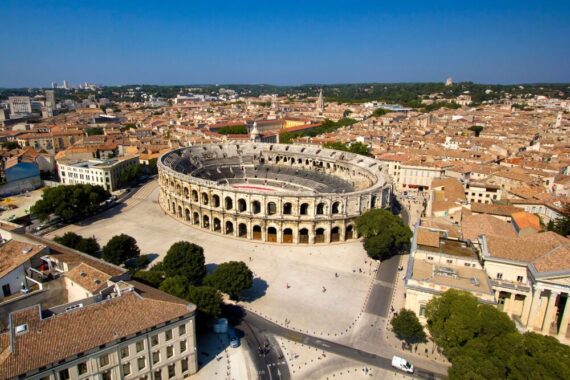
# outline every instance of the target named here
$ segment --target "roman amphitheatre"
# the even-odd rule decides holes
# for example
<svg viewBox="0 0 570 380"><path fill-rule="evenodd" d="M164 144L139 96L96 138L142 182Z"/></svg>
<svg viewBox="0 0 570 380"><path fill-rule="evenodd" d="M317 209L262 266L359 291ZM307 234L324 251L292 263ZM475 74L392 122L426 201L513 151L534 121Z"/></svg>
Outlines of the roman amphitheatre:
<svg viewBox="0 0 570 380"><path fill-rule="evenodd" d="M382 165L372 158L341 151L326 149L319 146L311 146L259 143L219 144L200 145L173 150L163 155L158 162L160 191L159 202L164 211L176 218L199 228L234 237L271 243L312 244L348 241L358 237L355 227L355 219L368 209L389 206L392 187L388 174Z"/></svg>

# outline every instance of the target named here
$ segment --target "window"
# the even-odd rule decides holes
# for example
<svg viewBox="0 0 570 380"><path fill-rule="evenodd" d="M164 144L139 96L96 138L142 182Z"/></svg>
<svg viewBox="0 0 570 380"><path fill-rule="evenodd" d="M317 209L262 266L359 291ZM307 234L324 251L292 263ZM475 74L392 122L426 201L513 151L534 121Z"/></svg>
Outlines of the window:
<svg viewBox="0 0 570 380"><path fill-rule="evenodd" d="M182 372L186 372L188 369L188 360L189 359L185 358L181 360L181 366Z"/></svg>
<svg viewBox="0 0 570 380"><path fill-rule="evenodd" d="M464 263L464 266L469 267L472 265L469 263Z"/></svg>
<svg viewBox="0 0 570 380"><path fill-rule="evenodd" d="M420 305L419 314L419 316L425 316L426 308L426 306L424 305Z"/></svg>
<svg viewBox="0 0 570 380"><path fill-rule="evenodd" d="M453 262L453 260L452 259L448 259L445 261L449 264L452 264Z"/></svg>
<svg viewBox="0 0 570 380"><path fill-rule="evenodd" d="M500 280L503 278L503 274L501 273L497 273L496 278Z"/></svg>
<svg viewBox="0 0 570 380"><path fill-rule="evenodd" d="M144 343L141 339L140 341L136 342L136 351L137 353L143 351L144 349Z"/></svg>
<svg viewBox="0 0 570 380"><path fill-rule="evenodd" d="M168 377L170 378L174 378L175 376L175 366L176 365L172 364L168 366Z"/></svg>
<svg viewBox="0 0 570 380"><path fill-rule="evenodd" d="M139 371L143 370L146 366L146 362L145 357L139 357L137 360L137 366Z"/></svg>
<svg viewBox="0 0 570 380"><path fill-rule="evenodd" d="M168 346L166 352L167 350L167 358L171 358L174 354L174 350L173 346Z"/></svg>
<svg viewBox="0 0 570 380"><path fill-rule="evenodd" d="M109 363L109 355L107 354L105 354L99 357L99 363L101 367L107 366Z"/></svg>
<svg viewBox="0 0 570 380"><path fill-rule="evenodd" d="M165 340L168 341L172 339L172 330L167 330L165 333Z"/></svg>
<svg viewBox="0 0 570 380"><path fill-rule="evenodd" d="M517 282L522 283L523 281L523 276L517 276Z"/></svg>
<svg viewBox="0 0 570 380"><path fill-rule="evenodd" d="M151 337L151 345L154 346L158 345L159 341L158 336L158 334L156 334Z"/></svg>
<svg viewBox="0 0 570 380"><path fill-rule="evenodd" d="M111 371L107 371L103 373L102 374L102 380L112 380L112 378Z"/></svg>
<svg viewBox="0 0 570 380"><path fill-rule="evenodd" d="M179 327L179 335L184 335L186 332L186 328L185 324L181 325Z"/></svg>
<svg viewBox="0 0 570 380"><path fill-rule="evenodd" d="M66 380L70 379L69 369L65 369L60 371L59 372L59 379L62 380Z"/></svg>
<svg viewBox="0 0 570 380"><path fill-rule="evenodd" d="M51 376L50 375L48 375L46 376L42 377L38 380L51 380Z"/></svg>
<svg viewBox="0 0 570 380"><path fill-rule="evenodd" d="M154 380L162 380L162 371L160 370L158 370L154 372Z"/></svg>
<svg viewBox="0 0 570 380"><path fill-rule="evenodd" d="M77 370L79 375L83 375L83 374L87 373L87 364L86 362L82 362L77 365Z"/></svg>
<svg viewBox="0 0 570 380"><path fill-rule="evenodd" d="M127 363L123 364L123 375L126 376L130 375L131 373L131 367L130 363Z"/></svg>
<svg viewBox="0 0 570 380"><path fill-rule="evenodd" d="M180 343L180 352L185 352L187 348L187 344L186 340L181 340Z"/></svg>
<svg viewBox="0 0 570 380"><path fill-rule="evenodd" d="M428 256L427 259L431 261L435 259L431 256Z"/></svg>
<svg viewBox="0 0 570 380"><path fill-rule="evenodd" d="M129 356L129 347L127 346L123 347L122 347L120 352L121 354L121 358L125 358Z"/></svg>
<svg viewBox="0 0 570 380"><path fill-rule="evenodd" d="M160 352L158 351L154 351L152 354L152 363L155 364L159 362L160 360Z"/></svg>

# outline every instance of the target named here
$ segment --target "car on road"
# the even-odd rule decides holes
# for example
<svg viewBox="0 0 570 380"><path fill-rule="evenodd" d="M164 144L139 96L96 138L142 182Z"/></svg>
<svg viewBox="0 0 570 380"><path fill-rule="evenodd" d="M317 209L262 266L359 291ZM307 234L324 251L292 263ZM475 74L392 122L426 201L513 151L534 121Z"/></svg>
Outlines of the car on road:
<svg viewBox="0 0 570 380"><path fill-rule="evenodd" d="M238 337L237 336L233 336L231 337L230 338L230 347L235 348L239 347L240 345L240 341Z"/></svg>
<svg viewBox="0 0 570 380"><path fill-rule="evenodd" d="M408 373L414 373L414 366L405 359L397 356L393 356L392 361L392 367L393 367Z"/></svg>

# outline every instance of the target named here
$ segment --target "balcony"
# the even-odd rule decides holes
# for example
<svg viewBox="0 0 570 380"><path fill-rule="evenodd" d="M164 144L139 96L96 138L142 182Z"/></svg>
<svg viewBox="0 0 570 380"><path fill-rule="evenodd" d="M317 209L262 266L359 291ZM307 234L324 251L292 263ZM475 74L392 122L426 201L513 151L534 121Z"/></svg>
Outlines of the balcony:
<svg viewBox="0 0 570 380"><path fill-rule="evenodd" d="M522 283L516 282L497 279L491 279L490 277L490 280L492 287L503 288L503 289L514 290L525 293L530 292L531 288L530 286Z"/></svg>

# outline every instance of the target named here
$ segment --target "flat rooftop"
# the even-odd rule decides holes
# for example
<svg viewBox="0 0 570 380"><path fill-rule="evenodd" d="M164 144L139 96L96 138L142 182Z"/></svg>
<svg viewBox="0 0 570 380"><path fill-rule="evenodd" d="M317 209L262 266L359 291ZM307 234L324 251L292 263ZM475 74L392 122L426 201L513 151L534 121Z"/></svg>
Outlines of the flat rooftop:
<svg viewBox="0 0 570 380"><path fill-rule="evenodd" d="M452 256L463 257L477 258L476 253L466 243L462 241L439 238L439 246L435 247L418 243L418 249L426 251L439 253Z"/></svg>

